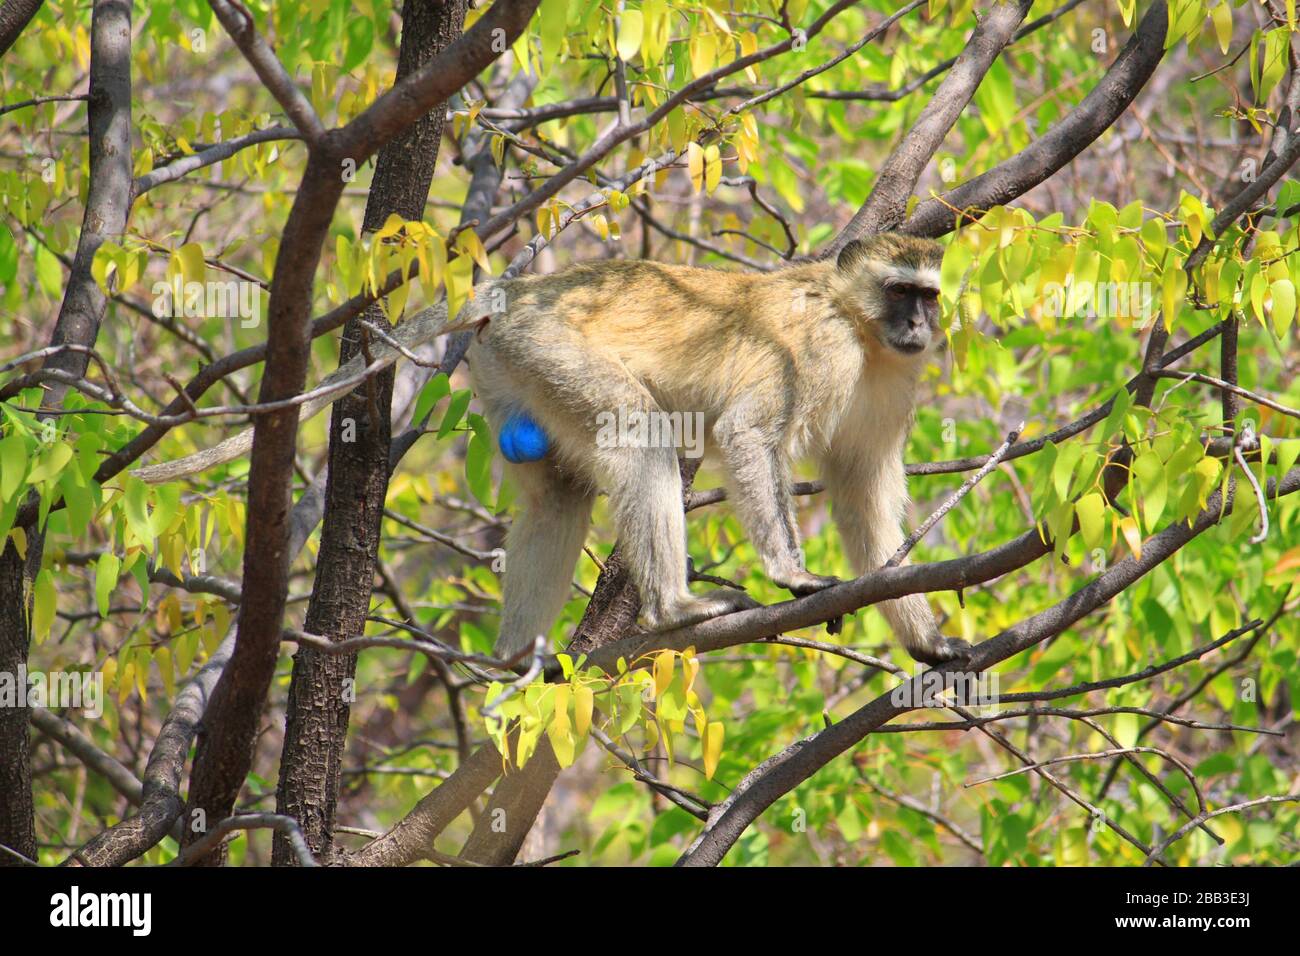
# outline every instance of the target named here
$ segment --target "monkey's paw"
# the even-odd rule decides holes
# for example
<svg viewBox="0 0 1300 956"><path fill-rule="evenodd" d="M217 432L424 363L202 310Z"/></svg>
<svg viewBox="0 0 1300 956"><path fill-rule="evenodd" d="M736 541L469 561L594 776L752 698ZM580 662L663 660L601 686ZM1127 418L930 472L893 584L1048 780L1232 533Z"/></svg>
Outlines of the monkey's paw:
<svg viewBox="0 0 1300 956"><path fill-rule="evenodd" d="M840 578L829 575L820 575L805 571L798 571L773 582L779 586L785 588L797 597L804 597L842 582Z"/></svg>
<svg viewBox="0 0 1300 956"><path fill-rule="evenodd" d="M702 596L689 595L675 603L673 607L662 613L647 618L651 631L662 631L686 626L736 611L756 608L762 606L742 591L723 588Z"/></svg>
<svg viewBox="0 0 1300 956"><path fill-rule="evenodd" d="M967 660L973 652L973 646L965 640L946 637L936 633L919 643L907 646L908 653L916 661L932 666L937 666L954 660L963 661Z"/></svg>

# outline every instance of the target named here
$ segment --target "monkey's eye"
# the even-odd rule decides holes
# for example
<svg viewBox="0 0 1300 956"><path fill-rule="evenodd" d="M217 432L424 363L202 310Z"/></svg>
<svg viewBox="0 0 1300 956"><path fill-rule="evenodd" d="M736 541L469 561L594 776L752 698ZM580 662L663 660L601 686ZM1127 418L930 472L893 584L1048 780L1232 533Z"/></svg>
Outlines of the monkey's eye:
<svg viewBox="0 0 1300 956"><path fill-rule="evenodd" d="M939 294L937 290L930 288L919 288L916 293L927 302L936 302Z"/></svg>
<svg viewBox="0 0 1300 956"><path fill-rule="evenodd" d="M899 285L890 285L885 288L886 293L893 299L900 300L908 296L911 291L908 287Z"/></svg>

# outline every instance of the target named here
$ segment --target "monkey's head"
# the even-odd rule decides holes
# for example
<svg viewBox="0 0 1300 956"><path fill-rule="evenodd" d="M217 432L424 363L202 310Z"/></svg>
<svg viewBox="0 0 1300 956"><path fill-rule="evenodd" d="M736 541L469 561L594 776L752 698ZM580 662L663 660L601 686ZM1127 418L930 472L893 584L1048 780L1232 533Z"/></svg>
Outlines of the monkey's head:
<svg viewBox="0 0 1300 956"><path fill-rule="evenodd" d="M839 254L836 267L847 283L846 295L854 310L866 318L869 328L883 345L903 355L919 355L937 344L939 327L939 284L943 247L933 240L890 233L883 233L848 243Z"/></svg>

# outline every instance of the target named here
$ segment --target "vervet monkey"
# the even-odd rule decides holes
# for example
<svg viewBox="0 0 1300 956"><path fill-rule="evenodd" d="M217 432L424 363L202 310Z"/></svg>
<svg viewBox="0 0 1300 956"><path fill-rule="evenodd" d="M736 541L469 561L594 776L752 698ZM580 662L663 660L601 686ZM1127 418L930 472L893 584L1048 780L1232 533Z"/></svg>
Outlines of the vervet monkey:
<svg viewBox="0 0 1300 956"><path fill-rule="evenodd" d="M703 414L706 433L724 465L733 504L771 580L801 596L839 581L804 568L790 490L791 462L806 455L819 461L845 549L859 575L880 567L903 542L900 524L907 501L902 457L927 357L938 344L938 288L942 247L930 240L886 234L848 243L836 260L801 263L770 273L739 273L642 261L609 260L575 265L556 274L491 282L450 327L437 312L399 326L393 335L408 348L454 327L478 326L467 357L476 394L495 432L521 413L542 427L550 445L542 460L506 464L520 490L519 509L508 534L499 656L513 656L547 633L566 600L597 492L604 489L650 628L678 627L756 604L741 592L725 588L697 596L687 589L686 530L676 449L670 447L626 447L596 439L602 421L619 412ZM911 595L879 606L912 658L932 665L966 655L970 644L941 635L925 596ZM176 477L242 454L240 436L211 451L137 474L153 481ZM356 359L322 384L357 375ZM337 395L306 406L311 414Z"/></svg>

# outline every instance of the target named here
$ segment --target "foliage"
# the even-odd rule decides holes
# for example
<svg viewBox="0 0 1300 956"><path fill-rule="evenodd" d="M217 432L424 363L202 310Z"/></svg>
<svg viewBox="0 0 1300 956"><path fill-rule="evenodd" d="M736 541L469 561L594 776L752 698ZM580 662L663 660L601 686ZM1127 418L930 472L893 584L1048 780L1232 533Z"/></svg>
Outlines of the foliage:
<svg viewBox="0 0 1300 956"><path fill-rule="evenodd" d="M1208 439L1247 432L1260 440L1249 465L1260 484L1282 479L1300 458L1296 417L1246 399L1228 422L1217 389L1163 378L1147 408L1127 388L1157 318L1178 343L1235 318L1242 386L1296 407L1296 289L1300 282L1300 182L1284 180L1265 209L1214 232L1215 215L1262 167L1288 86L1296 4L1287 0L1259 27L1259 3L1178 0L1170 5L1163 77L1096 145L1040 188L974 215L947 239L941 282L949 356L931 371L905 460L924 464L989 453L1020 419L1032 441L1111 401L1098 423L998 467L914 549L912 562L937 562L987 550L1037 526L1053 554L986 584L930 595L947 633L979 642L1058 602L1235 487L1234 511L1091 615L996 668L1003 693L1059 688L1140 672L1284 608L1270 625L1169 672L1062 703L1114 711L1087 719L1039 716L1000 724L1036 760L1142 744L1178 755L1215 807L1295 791L1300 625L1293 585L1300 567L1300 496L1269 501L1267 538L1241 468ZM504 76L487 73L454 100L426 217L360 234L369 164L346 187L315 282L313 315L383 290L392 271L407 277L381 301L394 323L446 295L454 311L480 274L499 275L530 239L542 249L539 270L598 256L639 256L727 267L774 267L783 253L815 254L871 191L881 166L944 79L925 71L961 53L978 12L969 0L933 0L833 67L793 82L841 53L897 7L880 0L850 5L789 53L759 55L825 13L828 0L544 0ZM135 199L126 234L98 247L93 278L112 298L86 382L53 418L37 419L43 393L31 384L0 401L0 535L23 555L38 530L44 556L30 583L31 669L101 673L108 693L100 721L69 717L138 776L180 686L204 664L231 627L246 537L246 458L180 483L149 485L125 471L97 478L104 457L124 447L203 364L266 340L266 298L306 154L300 140L260 141ZM490 739L517 769L545 738L581 782L557 817L580 862L671 864L701 826L589 738L598 729L660 779L711 805L769 756L897 686L900 677L818 649L762 642L709 654L662 651L608 673L561 653L562 679L507 688L504 675L456 691L462 724L439 690L460 674L400 648L361 652L339 822L386 829L459 762L466 742ZM1143 858L1109 823L1152 845L1186 821L1168 795L1195 807L1198 795L1160 753L1133 756L1165 789L1125 764L1108 786L1109 758L1063 762L1051 772L1101 811L1091 816L1029 772L971 786L1020 764L974 731L906 729L949 713L911 713L776 801L726 859L733 864L861 863L1122 864ZM369 636L400 634L395 619L468 655L490 655L497 625L501 540L515 491L502 482L495 442L463 379L413 372L409 418L428 427L391 478ZM9 382L33 369L63 295L90 183L83 102L49 101L4 114L0 188L0 296ZM1006 48L935 155L908 206L993 169L1062 121L1097 83L1149 4L1081 5ZM285 120L202 1L160 0L135 7L132 118L136 177ZM374 0L263 0L246 5L327 126L347 123L391 85L397 54L392 5ZM527 121L491 105L517 70L538 75L524 112L626 91L629 116L649 117L687 84L750 55L756 60L698 91L520 217L510 234L481 237L459 220L469 178L454 162L481 135L507 179L493 209L508 208L611 134L611 106ZM77 89L90 64L87 4L49 0L0 66L5 103ZM125 801L43 735L36 740L37 823L44 864L125 814ZM1172 863L1284 863L1297 853L1295 803L1214 819L1223 847L1197 829L1170 848ZM737 583L765 605L784 600L724 504L691 512L690 549L696 570ZM241 429L262 369L252 364L196 400L197 409L236 408L170 427L149 456L170 461ZM259 805L272 795L290 661L282 654L264 722L269 728L240 804ZM614 538L602 503L554 640L573 634ZM882 617L864 608L833 637L814 627L787 635L899 660ZM851 576L824 502L799 499L809 568ZM235 279L254 297L244 312L160 306L164 291ZM328 415L302 426L295 498L325 462ZM960 484L952 473L912 476L913 527ZM1280 730L1281 737L1149 723L1143 713L1176 704L1179 718ZM294 563L287 626L297 626L315 565L316 535ZM312 382L337 366L336 335L312 342ZM1115 499L1106 494L1107 463L1126 447L1133 456ZM1209 346L1176 367L1220 375ZM40 502L35 531L14 524L29 494ZM439 844L453 852L470 823L464 815ZM617 179L664 155L670 159L628 185ZM265 860L260 834L235 859ZM904 90L896 98L853 99L836 94ZM143 860L170 859L170 838ZM1039 0L1026 23L1055 9ZM696 489L719 480L707 466Z"/></svg>

